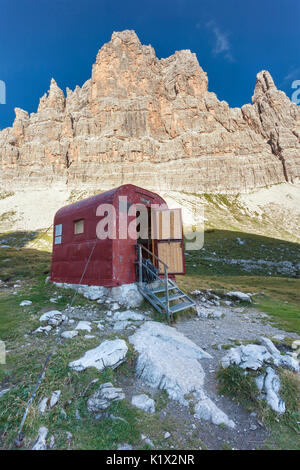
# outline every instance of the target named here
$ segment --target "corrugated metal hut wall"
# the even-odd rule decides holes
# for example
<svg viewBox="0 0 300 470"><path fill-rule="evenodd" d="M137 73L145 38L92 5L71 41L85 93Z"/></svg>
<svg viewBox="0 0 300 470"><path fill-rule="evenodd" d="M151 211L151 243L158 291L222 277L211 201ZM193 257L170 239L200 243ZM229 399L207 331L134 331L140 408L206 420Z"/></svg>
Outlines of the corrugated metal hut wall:
<svg viewBox="0 0 300 470"><path fill-rule="evenodd" d="M135 246L137 242L136 240L128 237L127 239L120 239L117 237L113 242L113 260L112 264L113 270L113 278L116 285L128 284L131 283L136 282L136 268L134 263L136 260L136 253ZM120 217L126 210L128 214L129 207L133 204L143 204L150 208L151 204L155 204L167 206L166 202L158 195L156 194L133 185L128 185L120 186L114 195L114 205L116 209L117 217L117 235L119 234L120 222ZM127 203L123 202L120 207L119 196L123 198L127 197ZM134 220L136 216L132 216L127 219L128 224Z"/></svg>
<svg viewBox="0 0 300 470"><path fill-rule="evenodd" d="M53 256L51 270L51 280L57 282L106 286L109 287L136 282L136 270L134 262L136 258L135 244L137 240L130 238L119 238L120 217L127 216L130 205L141 203L150 207L151 204L166 204L164 200L156 194L133 185L125 185L60 209L55 215L54 224ZM116 238L98 239L96 233L97 225L103 216L97 216L97 208L103 204L109 204L113 206L116 214ZM62 244L55 244L55 226L62 223ZM84 233L74 234L74 222L81 220L84 219ZM83 279L81 278L94 245L94 250ZM135 215L127 218L127 225L134 220ZM120 206L119 196L123 198Z"/></svg>
<svg viewBox="0 0 300 470"><path fill-rule="evenodd" d="M53 252L51 271L51 281L79 284L78 283L93 285L100 285L111 286L113 274L112 261L113 242L111 239L101 240L97 240L96 227L101 218L96 216L97 207L101 204L113 204L114 194L113 190L65 207L59 210L55 216L54 223ZM84 232L80 234L74 234L74 222L81 219L84 219ZM57 245L55 242L55 226L62 223L62 243ZM87 261L95 244L94 251L83 279L81 280Z"/></svg>

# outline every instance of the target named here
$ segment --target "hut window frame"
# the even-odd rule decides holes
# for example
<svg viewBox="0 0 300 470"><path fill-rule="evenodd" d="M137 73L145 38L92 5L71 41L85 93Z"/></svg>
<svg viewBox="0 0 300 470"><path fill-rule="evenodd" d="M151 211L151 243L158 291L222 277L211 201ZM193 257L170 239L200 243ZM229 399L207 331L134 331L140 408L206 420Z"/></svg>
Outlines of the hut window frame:
<svg viewBox="0 0 300 470"><path fill-rule="evenodd" d="M62 224L59 224L55 225L55 245L61 244L62 242Z"/></svg>
<svg viewBox="0 0 300 470"><path fill-rule="evenodd" d="M83 218L74 221L74 235L79 235L84 233L85 227L85 221Z"/></svg>

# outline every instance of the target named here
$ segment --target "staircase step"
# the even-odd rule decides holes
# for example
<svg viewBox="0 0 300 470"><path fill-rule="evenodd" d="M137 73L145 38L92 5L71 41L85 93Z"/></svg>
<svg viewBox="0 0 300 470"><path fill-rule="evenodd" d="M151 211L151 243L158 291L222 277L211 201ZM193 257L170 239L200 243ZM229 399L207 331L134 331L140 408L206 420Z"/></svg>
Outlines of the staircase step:
<svg viewBox="0 0 300 470"><path fill-rule="evenodd" d="M169 310L173 313L189 308L195 305L194 303L190 302L183 302L176 305L172 306L169 307Z"/></svg>
<svg viewBox="0 0 300 470"><path fill-rule="evenodd" d="M169 297L169 301L170 301L178 299L185 297L186 297L186 294L182 293L170 295ZM165 296L163 297L159 297L159 300L162 302L166 302L166 300L167 300Z"/></svg>
<svg viewBox="0 0 300 470"><path fill-rule="evenodd" d="M165 290L166 290L164 286L162 287L161 287L153 289L149 289L152 293L157 294L155 293L165 292ZM172 286L168 285L168 291L170 290L177 289L177 287L176 286Z"/></svg>
<svg viewBox="0 0 300 470"><path fill-rule="evenodd" d="M150 295L145 290L139 289L140 292L159 313L162 313L162 310L163 306L158 303L157 304L156 298Z"/></svg>

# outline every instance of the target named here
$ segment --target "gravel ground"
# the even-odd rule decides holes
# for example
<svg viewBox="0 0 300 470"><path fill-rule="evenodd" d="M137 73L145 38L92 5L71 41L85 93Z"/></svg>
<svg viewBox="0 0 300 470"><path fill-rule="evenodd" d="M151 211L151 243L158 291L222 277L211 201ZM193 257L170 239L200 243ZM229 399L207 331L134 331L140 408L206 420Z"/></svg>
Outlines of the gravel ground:
<svg viewBox="0 0 300 470"><path fill-rule="evenodd" d="M195 448L222 449L226 444L234 449L260 449L268 435L267 431L255 416L251 415L241 406L234 402L230 398L218 395L216 373L221 359L227 352L221 348L222 344L235 346L234 340L251 340L255 341L261 336L272 337L279 334L290 337L299 338L297 334L289 333L274 327L268 322L269 316L260 312L254 308L234 306L213 306L200 301L198 308L201 314L215 316L216 318L196 318L180 320L173 326L211 355L212 359L201 360L201 364L206 374L204 388L205 392L216 404L223 411L236 423L236 428L232 430L223 426L218 426L195 418L188 408L183 406L172 400L168 400L167 404L160 412L161 429L153 429L153 433L149 431L146 436L150 441L158 439L161 441L167 424L172 420L172 429L167 429L171 434L171 438L166 440L162 447L168 449L172 448L181 449ZM129 400L135 393L145 393L154 398L159 391L148 386L133 376L123 376L118 377L118 384L122 389ZM75 308L70 316L77 319L82 318L93 320L99 319L99 311L92 309L87 313L86 308ZM113 324L110 319L106 318L104 331L111 332ZM121 332L127 336L132 335L132 330L128 329ZM133 322L137 327L141 322Z"/></svg>
<svg viewBox="0 0 300 470"><path fill-rule="evenodd" d="M294 333L287 333L267 323L268 316L252 308L236 307L216 307L212 310L210 306L208 311L221 312L223 317L216 319L209 319L195 318L178 322L175 327L191 340L211 354L213 359L200 361L206 373L204 388L210 397L237 425L234 430L224 429L205 423L208 433L203 439L211 449L220 449L220 443L226 441L235 449L252 449L261 447L268 433L255 416L252 416L229 398L218 395L216 374L221 358L226 354L226 350L218 349L216 345L230 344L234 345L234 340L256 340L261 336L271 337L278 334L299 339L298 335ZM202 309L207 308L202 305Z"/></svg>
<svg viewBox="0 0 300 470"><path fill-rule="evenodd" d="M187 407L182 406L173 400L169 400L167 404L160 413L161 429L164 430L167 423L172 420L172 429L167 429L171 434L171 438L165 441L162 447L167 449L171 448L182 449L196 448L223 449L225 445L233 449L248 450L261 448L268 435L267 430L258 419L228 397L220 396L217 391L216 373L221 359L227 352L223 349L218 349L218 345L225 344L234 344L234 340L256 340L261 336L271 337L279 334L291 337L300 338L297 334L289 333L274 327L267 323L269 317L253 308L241 307L213 307L202 303L200 310L223 316L213 319L195 318L178 321L174 326L187 337L211 354L213 358L200 361L206 373L204 390L215 403L223 411L236 423L236 428L232 430L223 426L217 426L205 421L197 420ZM124 389L126 397L130 399L136 393L145 393L154 398L158 391L144 384L134 377L121 376L118 384ZM160 435L164 434L154 429L152 436L148 431L147 438L154 441Z"/></svg>
<svg viewBox="0 0 300 470"><path fill-rule="evenodd" d="M214 319L212 318L195 318L178 322L176 328L201 347L206 349L209 353L215 356L222 356L225 352L216 351L212 346L218 344L230 344L234 339L241 340L256 340L261 336L266 336L271 337L278 334L296 338L300 337L295 333L288 333L273 326L268 322L269 316L252 308L242 307L211 307L201 306L201 311L216 314L220 313L223 317Z"/></svg>
<svg viewBox="0 0 300 470"><path fill-rule="evenodd" d="M202 316L212 316L216 318L205 318L197 317L179 320L173 326L191 340L209 353L213 358L200 360L206 375L204 387L205 392L214 402L236 425L236 429L230 429L224 426L216 426L209 422L196 419L188 408L170 399L164 405L159 413L159 426L154 425L146 430L143 442L147 439L160 444L154 444L153 448L178 449L223 449L224 447L242 450L260 449L268 436L267 431L254 414L249 413L229 398L218 395L216 374L221 358L228 352L220 346L230 344L235 347L234 340L251 340L256 341L261 336L272 337L279 334L290 337L299 338L297 334L289 333L274 327L268 322L269 318L266 314L256 311L254 307L241 307L236 304L229 306L213 306L201 301L198 306L198 310ZM74 321L73 325L66 324L65 329L71 329L75 327L78 320L88 320L94 325L93 334L100 339L104 335L113 332L113 321L105 315L104 311L95 306L89 309L85 307L75 307L67 312L69 319ZM154 398L160 391L150 387L143 383L132 374L119 374L118 379L118 386L122 387L127 399L131 400L132 396L137 393L145 393ZM104 328L101 332L95 328L95 320L103 320ZM127 329L118 333L129 336L133 333L132 329ZM166 431L172 435L167 439L163 437ZM135 327L139 326L142 322L134 322Z"/></svg>

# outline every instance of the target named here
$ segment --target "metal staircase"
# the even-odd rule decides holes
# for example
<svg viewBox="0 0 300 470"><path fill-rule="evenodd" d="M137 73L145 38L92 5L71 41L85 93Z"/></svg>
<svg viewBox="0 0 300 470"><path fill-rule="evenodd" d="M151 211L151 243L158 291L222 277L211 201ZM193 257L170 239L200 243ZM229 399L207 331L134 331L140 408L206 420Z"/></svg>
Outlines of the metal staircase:
<svg viewBox="0 0 300 470"><path fill-rule="evenodd" d="M138 270L138 288L140 292L152 305L159 313L166 314L169 321L173 318L173 314L175 313L189 308L195 306L195 302L176 285L168 276L168 265L165 263L153 253L141 244L137 244L138 258L136 262ZM161 277L155 272L145 263L145 259L143 256L143 250L149 255L154 258L163 266L164 272L163 278ZM143 281L143 270L150 271L151 276L155 278L155 282L147 283Z"/></svg>

